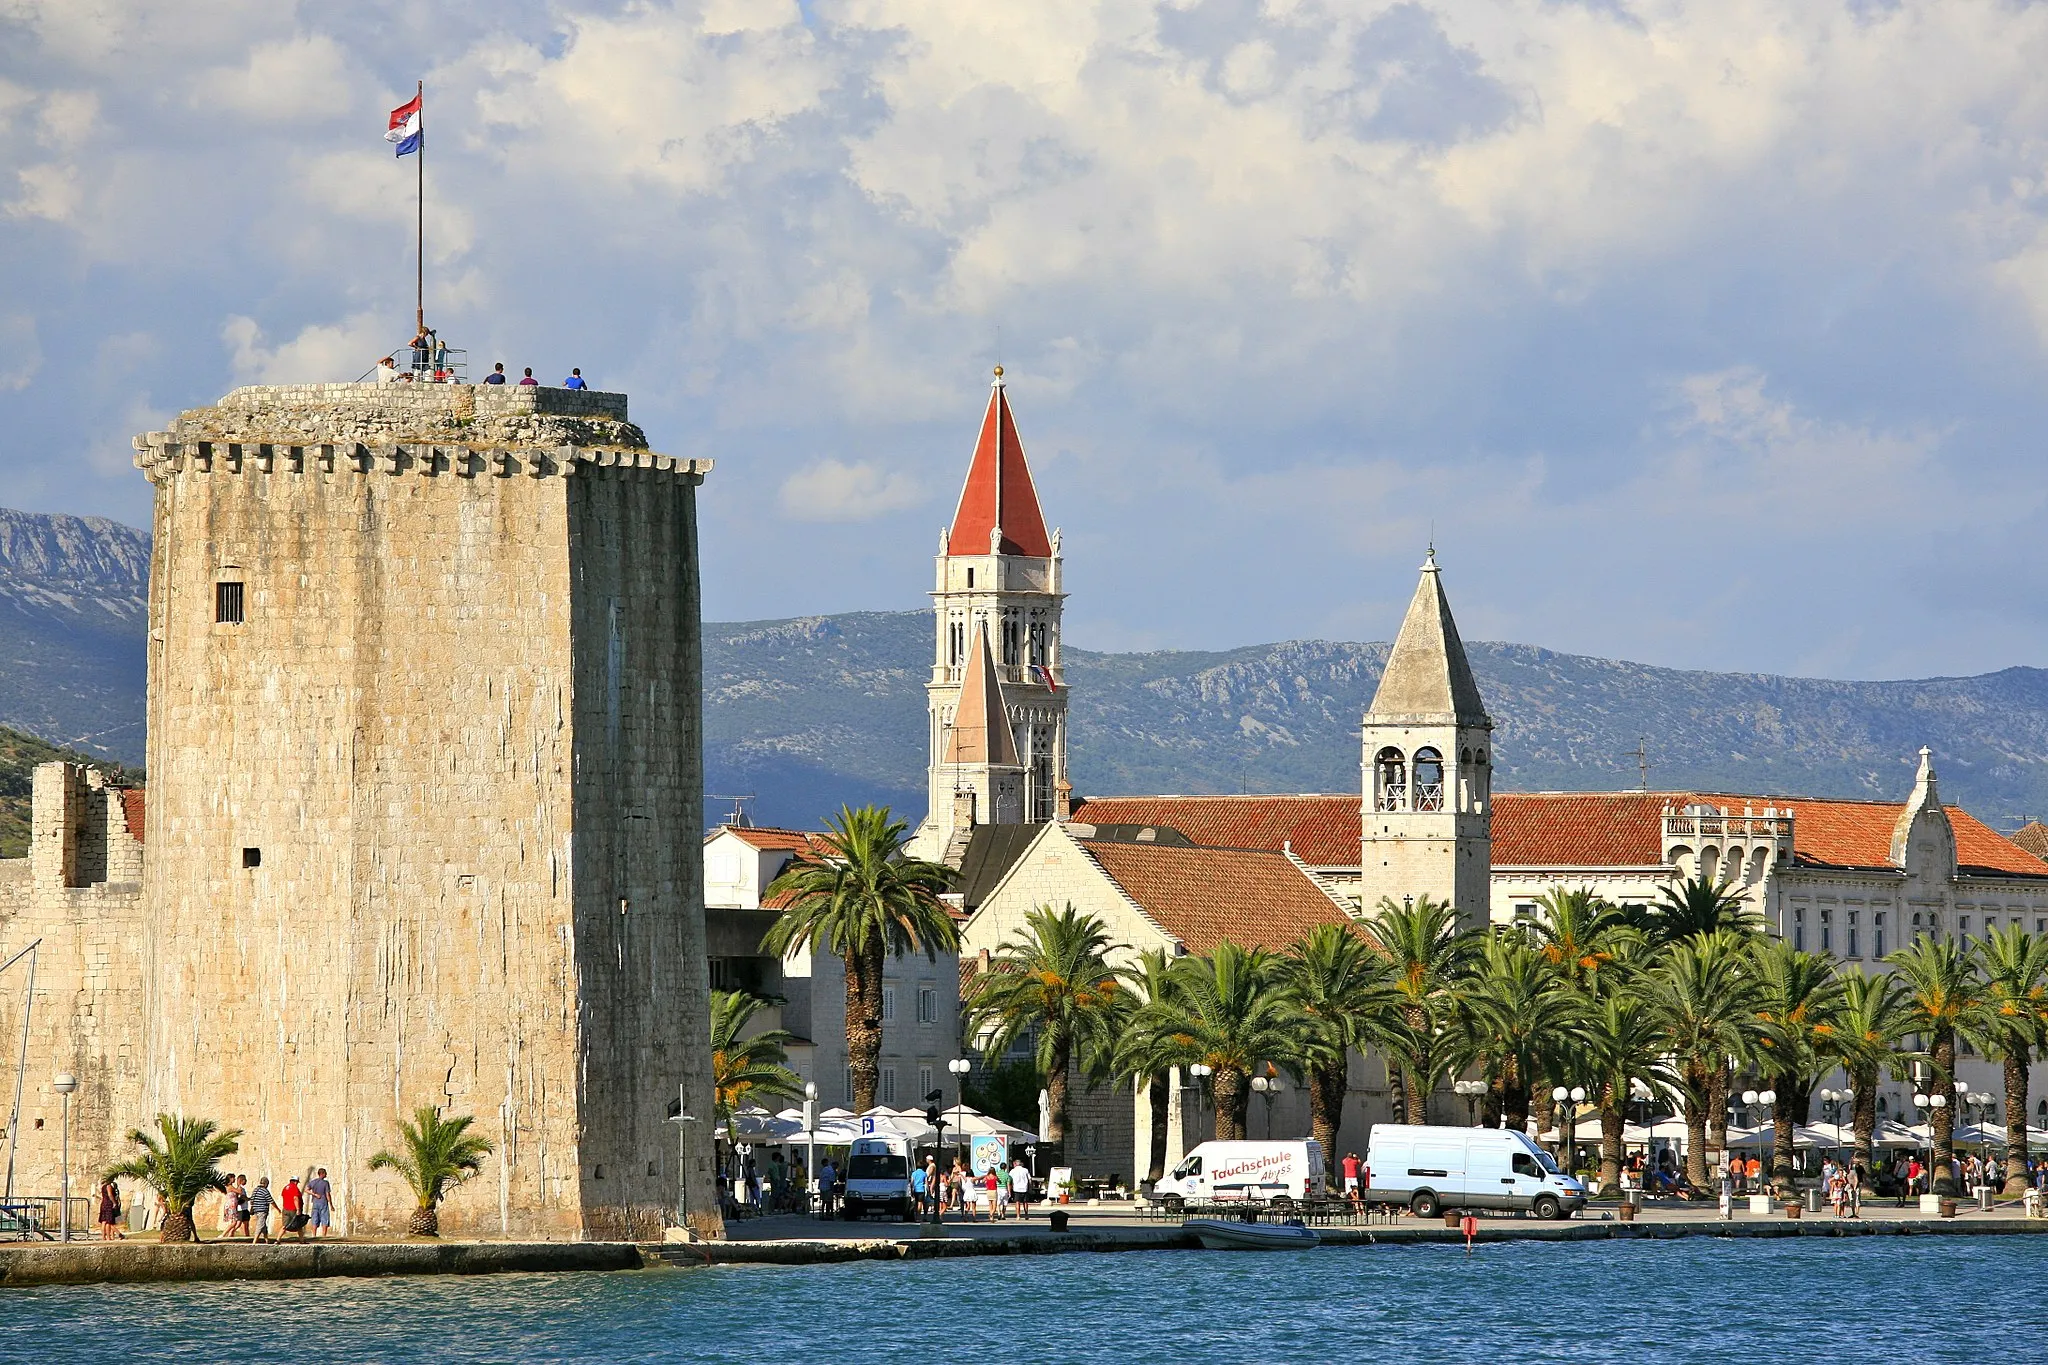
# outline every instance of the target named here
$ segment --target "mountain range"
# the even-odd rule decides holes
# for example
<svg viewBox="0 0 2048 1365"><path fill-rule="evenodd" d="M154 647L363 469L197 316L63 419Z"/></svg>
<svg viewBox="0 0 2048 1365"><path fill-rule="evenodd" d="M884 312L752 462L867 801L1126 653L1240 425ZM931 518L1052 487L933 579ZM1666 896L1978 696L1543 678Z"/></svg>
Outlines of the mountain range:
<svg viewBox="0 0 2048 1365"><path fill-rule="evenodd" d="M1496 782L1503 790L1685 788L1777 795L1902 798L1923 743L1935 750L1947 797L2004 828L2048 809L2048 670L2018 667L1975 677L1866 682L1677 670L1498 643L1468 642L1468 652L1495 724ZM756 822L812 825L841 803L886 802L913 820L923 814L925 699L932 635L926 612L849 614L705 625L707 818L721 818L740 797ZM1229 650L1120 653L1065 649L1072 777L1078 793L1358 790L1357 726L1386 659L1386 644L1290 640ZM131 764L141 762L148 535L113 522L0 511L0 723L50 742Z"/></svg>

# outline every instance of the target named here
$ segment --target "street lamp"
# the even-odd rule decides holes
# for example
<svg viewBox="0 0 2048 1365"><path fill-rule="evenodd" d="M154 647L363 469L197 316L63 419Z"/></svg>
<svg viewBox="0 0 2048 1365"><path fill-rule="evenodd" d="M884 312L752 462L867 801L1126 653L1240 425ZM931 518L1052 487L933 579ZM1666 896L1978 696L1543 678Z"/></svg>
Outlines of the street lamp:
<svg viewBox="0 0 2048 1365"><path fill-rule="evenodd" d="M1487 1082L1478 1080L1459 1080L1453 1085L1454 1092L1466 1100L1468 1107L1468 1121L1474 1126L1478 1126L1476 1111L1478 1101L1488 1090Z"/></svg>
<svg viewBox="0 0 2048 1365"><path fill-rule="evenodd" d="M68 1155L69 1143L69 1108L71 1095L77 1088L77 1079L71 1073L60 1073L53 1080L53 1087L63 1098L62 1125L62 1168L60 1195L60 1213L61 1239L67 1243L70 1238Z"/></svg>
<svg viewBox="0 0 2048 1365"><path fill-rule="evenodd" d="M1277 1075L1253 1076L1250 1083L1253 1091L1264 1097L1269 1141L1273 1135L1273 1106L1276 1099L1285 1089L1284 1083Z"/></svg>
<svg viewBox="0 0 2048 1365"><path fill-rule="evenodd" d="M1205 1084L1213 1074L1214 1068L1207 1064L1198 1062L1189 1065L1187 1069L1190 1076L1195 1081L1197 1096L1197 1112L1198 1126L1206 1095Z"/></svg>
<svg viewBox="0 0 2048 1365"><path fill-rule="evenodd" d="M687 1096L687 1087L680 1091L674 1110L666 1120L678 1123L679 1143L679 1161L680 1171L678 1216L680 1225L687 1235L689 1230L687 1194L689 1153L686 1124L698 1121L696 1116L685 1111L684 1102Z"/></svg>
<svg viewBox="0 0 2048 1365"><path fill-rule="evenodd" d="M816 1188L815 1150L816 1104L819 1089L814 1081L807 1081L804 1086L804 1100L802 1114L806 1140L807 1194Z"/></svg>
<svg viewBox="0 0 2048 1365"><path fill-rule="evenodd" d="M1567 1119L1559 1124L1566 1156L1566 1170L1569 1174L1575 1167L1575 1137L1578 1107L1586 1099L1587 1091L1582 1087L1567 1088L1561 1085L1554 1088L1552 1092L1553 1101L1560 1106L1568 1106Z"/></svg>

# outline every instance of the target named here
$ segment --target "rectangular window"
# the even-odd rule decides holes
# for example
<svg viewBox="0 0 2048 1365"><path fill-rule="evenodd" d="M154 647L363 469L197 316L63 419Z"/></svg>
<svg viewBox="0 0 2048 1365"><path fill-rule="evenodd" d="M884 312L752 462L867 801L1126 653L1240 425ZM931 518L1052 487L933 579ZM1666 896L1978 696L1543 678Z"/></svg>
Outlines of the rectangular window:
<svg viewBox="0 0 2048 1365"><path fill-rule="evenodd" d="M844 1069L843 1101L849 1104L854 1100L854 1082L850 1066Z"/></svg>
<svg viewBox="0 0 2048 1365"><path fill-rule="evenodd" d="M879 1103L893 1105L896 1100L896 1071L894 1067L884 1067L880 1069Z"/></svg>
<svg viewBox="0 0 2048 1365"><path fill-rule="evenodd" d="M1822 953L1828 953L1832 951L1832 910L1822 909L1820 913L1820 948Z"/></svg>
<svg viewBox="0 0 2048 1365"><path fill-rule="evenodd" d="M1967 939L1970 935L1971 920L1970 916L1964 915L1959 918L1959 933L1962 938Z"/></svg>
<svg viewBox="0 0 2048 1365"><path fill-rule="evenodd" d="M1885 916L1884 912L1874 912L1872 925L1873 945L1873 955L1881 959L1886 955Z"/></svg>
<svg viewBox="0 0 2048 1365"><path fill-rule="evenodd" d="M1794 911L1794 950L1805 951L1805 910L1801 908Z"/></svg>
<svg viewBox="0 0 2048 1365"><path fill-rule="evenodd" d="M216 583L216 623L239 624L244 622L244 583L237 581L222 581Z"/></svg>
<svg viewBox="0 0 2048 1365"><path fill-rule="evenodd" d="M936 1023L938 1019L938 991L932 987L920 987L918 995L918 1023L927 1025Z"/></svg>
<svg viewBox="0 0 2048 1365"><path fill-rule="evenodd" d="M242 852L242 867L246 869L254 869L261 866L261 849L256 847L243 847Z"/></svg>
<svg viewBox="0 0 2048 1365"><path fill-rule="evenodd" d="M886 1024L895 1020L895 987L885 985L882 994L882 1021Z"/></svg>
<svg viewBox="0 0 2048 1365"><path fill-rule="evenodd" d="M934 1088L934 1067L930 1064L921 1064L918 1069L918 1097L921 1103L924 1096L930 1095Z"/></svg>
<svg viewBox="0 0 2048 1365"><path fill-rule="evenodd" d="M1847 957L1853 959L1859 957L1858 912L1849 910L1846 921L1847 940L1846 945Z"/></svg>

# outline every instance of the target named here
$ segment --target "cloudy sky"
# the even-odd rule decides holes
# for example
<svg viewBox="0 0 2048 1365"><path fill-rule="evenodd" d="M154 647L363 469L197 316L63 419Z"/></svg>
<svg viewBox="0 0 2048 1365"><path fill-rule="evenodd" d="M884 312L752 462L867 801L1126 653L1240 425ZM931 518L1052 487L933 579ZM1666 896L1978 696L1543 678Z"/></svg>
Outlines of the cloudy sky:
<svg viewBox="0 0 2048 1365"><path fill-rule="evenodd" d="M353 379L408 334L414 173L380 138L388 110L428 80L428 317L473 356L625 390L656 448L718 460L704 499L708 615L731 619L920 605L985 398L989 365L1003 362L1049 520L1065 527L1073 643L1106 648L1225 646L1295 636L1386 638L1433 533L1466 634L1682 666L1866 677L1972 672L2048 660L2041 549L2048 400L2048 7L1955 0L1352 0L1039 0L707 0L703 3L290 4L288 0L0 0L0 505L148 521L127 438L242 382Z"/></svg>

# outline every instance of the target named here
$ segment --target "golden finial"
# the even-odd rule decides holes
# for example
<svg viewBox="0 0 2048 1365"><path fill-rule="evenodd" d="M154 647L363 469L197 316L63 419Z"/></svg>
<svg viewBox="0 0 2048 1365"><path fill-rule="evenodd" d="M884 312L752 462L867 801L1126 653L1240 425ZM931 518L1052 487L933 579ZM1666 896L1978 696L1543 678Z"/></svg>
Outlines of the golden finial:
<svg viewBox="0 0 2048 1365"><path fill-rule="evenodd" d="M1000 364L994 367L993 374L999 378L1004 374L1004 369Z"/></svg>

